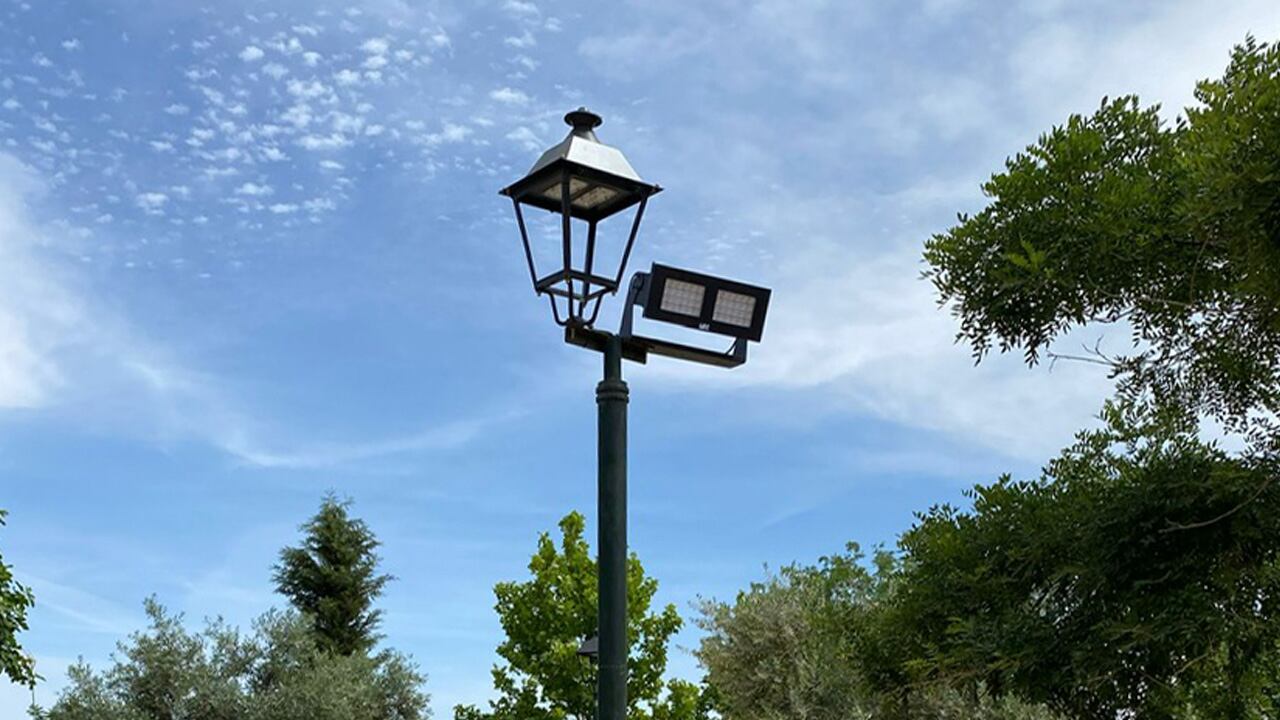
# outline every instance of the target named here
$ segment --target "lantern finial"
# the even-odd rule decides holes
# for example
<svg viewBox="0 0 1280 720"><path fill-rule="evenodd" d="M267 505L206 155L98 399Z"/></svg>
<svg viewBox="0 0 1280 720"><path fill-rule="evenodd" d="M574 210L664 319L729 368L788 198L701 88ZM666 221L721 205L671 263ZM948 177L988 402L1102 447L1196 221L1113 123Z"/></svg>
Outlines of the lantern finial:
<svg viewBox="0 0 1280 720"><path fill-rule="evenodd" d="M576 110L568 113L564 116L564 121L572 127L572 134L599 142L592 130L602 124L603 120L600 116L590 111L585 107L580 107Z"/></svg>

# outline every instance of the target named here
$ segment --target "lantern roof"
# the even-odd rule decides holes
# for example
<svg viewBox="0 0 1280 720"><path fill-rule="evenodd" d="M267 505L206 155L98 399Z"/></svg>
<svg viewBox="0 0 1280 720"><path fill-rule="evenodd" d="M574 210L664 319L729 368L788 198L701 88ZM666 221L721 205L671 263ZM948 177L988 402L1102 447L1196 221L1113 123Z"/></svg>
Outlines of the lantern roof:
<svg viewBox="0 0 1280 720"><path fill-rule="evenodd" d="M564 115L565 122L572 128L564 140L544 152L525 176L500 191L514 200L557 212L564 211L560 183L569 182L571 197L569 211L572 216L591 221L599 220L626 209L645 197L660 191L660 186L643 181L619 149L600 142L594 131L602 122L601 117L583 107Z"/></svg>
<svg viewBox="0 0 1280 720"><path fill-rule="evenodd" d="M644 182L619 149L600 142L593 129L604 122L600 116L582 107L565 115L565 121L572 129L563 141L544 152L526 175L532 176L560 159L638 183Z"/></svg>

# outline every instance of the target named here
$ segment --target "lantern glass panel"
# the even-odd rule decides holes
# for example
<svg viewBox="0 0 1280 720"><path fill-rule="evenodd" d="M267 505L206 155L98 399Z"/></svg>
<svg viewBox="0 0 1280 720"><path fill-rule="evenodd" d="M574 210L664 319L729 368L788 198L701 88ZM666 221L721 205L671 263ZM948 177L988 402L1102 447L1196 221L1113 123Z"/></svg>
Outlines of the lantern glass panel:
<svg viewBox="0 0 1280 720"><path fill-rule="evenodd" d="M603 203L611 201L620 194L617 190L604 186L597 186L580 196L573 201L573 205L585 208L594 208Z"/></svg>
<svg viewBox="0 0 1280 720"><path fill-rule="evenodd" d="M540 194L544 197L558 203L561 201L562 186L560 182L555 182ZM580 178L570 178L570 196L574 195L587 187L588 183Z"/></svg>

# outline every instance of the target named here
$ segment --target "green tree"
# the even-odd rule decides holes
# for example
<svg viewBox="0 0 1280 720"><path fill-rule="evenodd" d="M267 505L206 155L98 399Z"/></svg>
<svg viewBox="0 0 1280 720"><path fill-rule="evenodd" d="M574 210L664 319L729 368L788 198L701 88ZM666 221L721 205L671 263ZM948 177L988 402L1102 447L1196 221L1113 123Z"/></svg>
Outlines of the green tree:
<svg viewBox="0 0 1280 720"><path fill-rule="evenodd" d="M974 489L972 511L936 506L902 537L903 569L880 620L895 649L884 656L908 673L908 684L971 688L979 682L999 694L1010 693L1048 705L1073 717L1226 718L1269 717L1276 709L1280 642L1280 487L1271 482L1275 468L1234 457L1199 439L1193 418L1118 405L1107 408L1108 428L1085 433L1033 482L1007 479Z"/></svg>
<svg viewBox="0 0 1280 720"><path fill-rule="evenodd" d="M33 592L14 579L11 566L5 564L0 556L0 673L16 683L33 687L37 679L32 658L24 652L18 640L17 634L28 629L27 615L34 602ZM0 509L0 526L5 525L6 511Z"/></svg>
<svg viewBox="0 0 1280 720"><path fill-rule="evenodd" d="M378 573L379 558L375 551L381 545L364 521L349 516L350 503L330 495L324 499L317 514L301 527L305 535L301 546L282 549L279 562L274 569L274 578L279 592L290 600L293 606L313 621L320 645L326 650L344 655L367 654L380 638L376 631L382 613L372 605L392 576Z"/></svg>
<svg viewBox="0 0 1280 720"><path fill-rule="evenodd" d="M532 578L524 582L502 582L495 587L496 608L507 639L496 649L505 664L492 669L494 684L499 695L487 713L474 706L458 706L454 711L456 720L560 720L566 718L586 720L594 716L595 667L576 652L582 642L597 631L597 566L583 537L585 521L576 511L559 521L562 538L558 549L548 533L541 534L529 567ZM706 716L708 700L696 686L678 681L664 684L662 678L666 666L668 640L683 624L672 604L657 612L649 612L658 581L646 576L638 558L633 553L627 562L629 647L628 717L688 720Z"/></svg>
<svg viewBox="0 0 1280 720"><path fill-rule="evenodd" d="M734 603L703 600L698 624L706 633L696 654L707 673L707 683L715 689L719 707L725 716L734 720L771 720L789 718L818 720L866 717L872 708L856 658L850 652L848 625L859 621L858 615L880 591L881 583L859 563L863 559L855 544L850 546L848 554L822 558L817 567L791 565L738 593Z"/></svg>
<svg viewBox="0 0 1280 720"><path fill-rule="evenodd" d="M897 661L899 637L884 621L883 608L897 589L900 569L893 555L880 550L872 558L873 573L856 545L850 544L847 553L821 558L816 566L790 565L739 593L733 603L704 601L699 625L707 632L697 653L722 716L728 720L861 720L878 719L943 720L1050 720L1054 716L1044 707L1030 704L1011 696L998 698L977 683L962 689L933 685L915 685L901 672L882 673L884 660Z"/></svg>
<svg viewBox="0 0 1280 720"><path fill-rule="evenodd" d="M257 621L247 637L220 622L209 622L200 633L186 631L179 616L169 613L152 599L145 604L150 626L119 645L110 666L100 674L81 661L69 669L69 684L49 710L34 710L37 720L307 720L420 720L428 716L428 696L420 689L424 679L408 659L390 650L374 656L334 654L321 646L309 620L295 612L269 612Z"/></svg>
<svg viewBox="0 0 1280 720"><path fill-rule="evenodd" d="M1118 399L1104 410L1105 430L1088 432L1032 482L1002 481L975 489L973 511L934 507L902 540L904 570L883 624L897 639L895 661L884 663L917 683L974 684L1042 700L1077 717L1265 718L1276 713L1280 528L1276 527L1280 392L1280 47L1250 40L1235 49L1222 78L1197 85L1197 105L1171 125L1133 97L1107 101L1091 117L1074 116L1013 158L984 186L989 206L926 244L927 272L980 360L991 348L1021 351L1030 364L1055 353L1053 343L1070 330L1092 323L1119 323L1132 335L1132 349L1118 356L1095 349L1079 359L1105 364L1118 382ZM1204 417L1246 441L1246 450L1232 454L1200 439Z"/></svg>
<svg viewBox="0 0 1280 720"><path fill-rule="evenodd" d="M1249 435L1256 452L1277 453L1275 419L1280 411L1280 46L1248 41L1235 49L1222 79L1200 82L1195 93L1200 104L1170 125L1161 121L1156 108L1141 108L1135 96L1104 102L1091 117L1074 116L1013 158L983 186L989 206L926 243L927 274L960 321L960 337L970 343L979 359L991 348L1022 351L1029 362L1037 362L1065 332L1089 323L1124 323L1135 344L1126 355L1091 354L1085 358L1109 366L1119 379L1122 394L1132 399L1148 396L1215 418L1231 430Z"/></svg>

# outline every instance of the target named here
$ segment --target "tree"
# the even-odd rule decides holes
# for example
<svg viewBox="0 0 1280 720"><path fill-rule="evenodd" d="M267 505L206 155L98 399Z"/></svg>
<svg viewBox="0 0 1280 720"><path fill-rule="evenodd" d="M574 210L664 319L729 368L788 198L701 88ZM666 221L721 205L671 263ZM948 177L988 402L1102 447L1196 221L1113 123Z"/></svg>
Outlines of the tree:
<svg viewBox="0 0 1280 720"><path fill-rule="evenodd" d="M1263 717L1276 712L1280 641L1278 505L1280 378L1280 47L1248 40L1234 50L1223 78L1198 84L1197 105L1170 126L1132 97L1107 101L1089 118L1074 116L1015 157L983 187L991 201L985 209L927 242L927 274L960 321L960 333L980 359L993 347L1022 351L1030 364L1039 361L1067 331L1091 323L1122 323L1132 335L1132 349L1120 356L1095 348L1079 359L1104 364L1118 381L1118 398L1104 410L1106 429L1085 433L1034 482L1002 481L975 489L973 511L934 507L902 540L904 571L884 623L899 637L897 667L915 682L972 683L981 679L997 693L1015 691L1081 717ZM1199 437L1204 417L1247 441L1245 451L1230 454Z"/></svg>
<svg viewBox="0 0 1280 720"><path fill-rule="evenodd" d="M24 652L17 638L17 634L28 629L27 613L34 604L34 596L30 589L19 583L13 576L11 566L5 564L0 556L0 673L6 676L13 682L33 687L37 679L32 658ZM4 526L7 513L0 509L0 526Z"/></svg>
<svg viewBox="0 0 1280 720"><path fill-rule="evenodd" d="M907 671L909 684L966 688L980 682L998 694L1013 693L1075 717L1234 718L1267 717L1276 710L1280 663L1280 487L1270 482L1274 470L1230 455L1198 438L1193 417L1151 414L1151 409L1109 405L1107 429L1086 432L1033 482L1015 482L1008 478L975 489L971 512L940 505L929 512L901 539L903 570L881 620L897 648L889 660Z"/></svg>
<svg viewBox="0 0 1280 720"><path fill-rule="evenodd" d="M507 639L496 650L505 663L492 669L495 688L499 695L487 713L473 706L458 706L454 711L456 720L558 720L564 718L588 720L595 715L595 666L576 653L582 642L597 632L597 566L583 537L585 519L575 511L560 520L561 543L558 549L548 533L541 534L529 567L532 578L524 582L503 582L495 586L496 608ZM628 717L668 720L690 720L706 716L708 700L696 686L678 681L663 684L668 641L683 623L672 604L657 612L649 612L658 581L646 576L638 558L633 553L628 560L628 631L630 643L628 666Z"/></svg>
<svg viewBox="0 0 1280 720"><path fill-rule="evenodd" d="M850 553L821 559L817 567L791 565L740 592L732 604L710 600L702 601L699 625L706 633L696 654L707 673L707 682L715 690L723 716L737 720L771 720L785 718L820 720L866 717L871 704L855 657L850 656L845 623L856 622L855 614L864 609L879 589L875 578L860 563L862 557L855 544L850 546Z"/></svg>
<svg viewBox="0 0 1280 720"><path fill-rule="evenodd" d="M198 634L184 629L181 616L169 613L153 599L144 604L151 625L120 645L108 669L98 674L83 661L68 671L69 683L50 710L34 710L36 720L299 720L420 720L426 717L428 697L420 690L423 678L406 658L389 650L374 657L335 654L322 647L308 620L296 612L269 612L256 622L252 634L245 636L219 622L211 622Z"/></svg>
<svg viewBox="0 0 1280 720"><path fill-rule="evenodd" d="M896 645L901 638L889 636L882 609L893 597L901 570L892 554L880 550L872 557L873 572L866 568L866 559L853 543L844 554L821 558L816 566L790 565L739 593L733 603L704 601L700 626L707 632L696 655L707 670L707 681L726 720L851 720L901 718L916 720L1051 720L1053 716L1045 707L1028 704L1012 696L997 698L977 684L963 691L942 686L914 686L899 673L882 674L886 655L896 660Z"/></svg>
<svg viewBox="0 0 1280 720"><path fill-rule="evenodd" d="M1119 377L1121 394L1133 400L1145 396L1213 417L1233 431L1249 435L1256 453L1277 454L1275 418L1280 410L1280 47L1249 40L1235 49L1222 79L1200 83L1195 94L1200 103L1171 125L1161 122L1157 108L1140 109L1136 96L1107 101L1090 117L1073 116L1012 159L983 186L990 205L926 243L927 275L961 322L960 334L980 358L993 347L1022 351L1033 364L1068 330L1089 323L1124 323L1134 338L1133 350L1118 357L1094 351L1087 359L1107 365Z"/></svg>
<svg viewBox="0 0 1280 720"><path fill-rule="evenodd" d="M301 546L282 549L279 564L274 567L274 578L279 592L288 598L294 607L312 620L321 648L343 655L368 653L380 637L375 633L382 613L372 605L392 576L378 573L379 556L375 552L380 543L364 522L349 516L350 501L338 501L332 494L323 500L318 513L300 528L306 534Z"/></svg>

